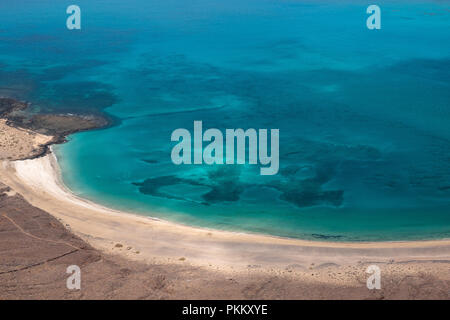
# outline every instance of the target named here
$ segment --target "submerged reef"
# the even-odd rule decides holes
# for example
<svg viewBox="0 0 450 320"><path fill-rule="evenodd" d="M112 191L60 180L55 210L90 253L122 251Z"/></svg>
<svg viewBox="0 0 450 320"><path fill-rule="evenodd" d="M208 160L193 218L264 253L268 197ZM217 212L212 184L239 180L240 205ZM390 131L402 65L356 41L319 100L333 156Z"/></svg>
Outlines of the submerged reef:
<svg viewBox="0 0 450 320"><path fill-rule="evenodd" d="M168 199L192 202L193 200L179 195L175 195L162 191L164 187L179 185L187 185L204 187L208 190L201 193L202 204L207 205L228 202L236 202L240 200L242 195L246 189L253 187L268 188L278 191L280 195L278 199L292 204L299 208L301 208L324 205L334 207L342 206L344 190L327 190L323 188L323 184L327 182L332 176L322 177L320 170L316 177L305 179L300 179L293 177L287 181L281 176L269 182L261 184L253 184L242 181L240 176L241 172L236 166L222 166L216 169L211 170L207 173L207 177L200 179L193 177L186 178L172 175L149 178L141 182L133 182L132 184L139 187L139 192L146 195ZM289 173L295 176L296 169ZM288 171L283 172L286 175Z"/></svg>

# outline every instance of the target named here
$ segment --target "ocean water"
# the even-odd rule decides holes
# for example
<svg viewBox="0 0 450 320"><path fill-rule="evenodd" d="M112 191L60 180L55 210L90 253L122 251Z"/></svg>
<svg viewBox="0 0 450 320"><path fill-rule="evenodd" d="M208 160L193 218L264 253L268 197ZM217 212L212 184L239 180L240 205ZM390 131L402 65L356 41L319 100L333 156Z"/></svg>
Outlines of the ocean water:
<svg viewBox="0 0 450 320"><path fill-rule="evenodd" d="M74 134L68 143L55 147L62 169L64 181L76 194L108 206L191 225L309 239L343 241L431 239L450 237L450 3L446 1L376 1L381 9L382 30L368 30L366 24L368 3L362 1L196 0L77 0L82 16L82 29L69 31L66 27L66 1L14 0L0 2L0 95L31 101L36 111L70 113L105 113L117 120L111 128ZM179 127L192 131L194 120L202 120L204 128L263 128L280 130L280 172L275 176L261 176L256 165L174 165L171 160L171 132Z"/></svg>

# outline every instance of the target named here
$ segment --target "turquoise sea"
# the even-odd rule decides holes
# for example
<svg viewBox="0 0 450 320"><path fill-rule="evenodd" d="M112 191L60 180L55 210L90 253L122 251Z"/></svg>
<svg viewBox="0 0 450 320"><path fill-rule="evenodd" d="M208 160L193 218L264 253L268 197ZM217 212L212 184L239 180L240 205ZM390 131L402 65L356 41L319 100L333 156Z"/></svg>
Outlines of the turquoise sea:
<svg viewBox="0 0 450 320"><path fill-rule="evenodd" d="M191 225L319 240L344 241L450 238L450 1L424 0L397 1L255 0L96 0L50 1L15 0L0 2L0 95L31 101L36 111L86 114L91 113L106 114L116 120L110 128L72 135L68 143L56 147L65 182L76 194L108 206ZM280 130L280 172L275 176L261 176L256 165L173 165L170 155L174 143L170 141L171 132L179 127L193 131L193 120L202 120L204 128L263 128ZM368 30L366 9L372 3L381 7L381 30ZM68 30L66 8L75 3L81 8L81 30Z"/></svg>

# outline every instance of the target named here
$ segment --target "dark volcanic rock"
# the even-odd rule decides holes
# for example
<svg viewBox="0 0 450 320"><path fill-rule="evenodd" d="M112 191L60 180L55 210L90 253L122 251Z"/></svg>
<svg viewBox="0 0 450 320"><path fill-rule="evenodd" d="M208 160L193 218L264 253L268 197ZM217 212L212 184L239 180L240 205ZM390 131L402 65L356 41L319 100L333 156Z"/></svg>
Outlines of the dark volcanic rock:
<svg viewBox="0 0 450 320"><path fill-rule="evenodd" d="M55 136L61 138L65 137L68 135L76 132L89 130L104 127L109 123L106 119L94 116L63 115L55 114L38 114L31 117L31 119L20 122L15 122L16 125L29 129L42 134Z"/></svg>
<svg viewBox="0 0 450 320"><path fill-rule="evenodd" d="M0 98L0 118L3 118L15 111L19 111L24 110L28 107L28 104L23 102L17 101L13 99L7 98Z"/></svg>
<svg viewBox="0 0 450 320"><path fill-rule="evenodd" d="M40 153L36 156L38 157L48 152L48 145L65 142L67 136L73 133L100 128L106 127L110 122L107 118L96 115L51 114L31 113L28 108L29 104L24 102L17 101L9 98L0 98L0 117L7 120L8 125L31 130L35 132L55 137L47 145L43 145Z"/></svg>

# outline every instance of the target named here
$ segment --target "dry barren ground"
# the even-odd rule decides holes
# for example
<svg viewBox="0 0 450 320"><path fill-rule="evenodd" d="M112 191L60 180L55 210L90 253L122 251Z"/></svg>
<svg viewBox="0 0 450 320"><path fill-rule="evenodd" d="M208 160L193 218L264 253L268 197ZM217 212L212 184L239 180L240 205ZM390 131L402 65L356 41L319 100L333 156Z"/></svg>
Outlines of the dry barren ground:
<svg viewBox="0 0 450 320"><path fill-rule="evenodd" d="M379 264L382 271L382 290L367 290L366 285L366 263L354 265L292 265L283 270L261 270L256 266L248 266L248 271L226 272L192 266L187 260L184 264L147 264L128 261L116 255L107 255L95 249L71 233L57 220L45 212L28 204L19 194L2 185L0 195L0 299L347 299L450 299L450 290L449 263L445 261L409 262L399 263L393 262ZM66 285L66 268L71 265L78 265L82 271L81 290L67 290ZM127 250L127 248L118 246L117 250Z"/></svg>
<svg viewBox="0 0 450 320"><path fill-rule="evenodd" d="M200 267L190 263L189 258L182 257L175 263L146 263L123 258L128 251L139 256L139 250L125 244L110 242L113 255L96 249L72 233L69 227L46 212L29 204L23 196L3 183L0 175L0 299L294 299L450 299L450 260L395 261L395 257L390 261L368 261L346 264L323 263L314 261L314 257L297 264L292 264L282 268L264 268L259 265L249 265L242 270L221 269L217 266ZM32 157L41 151L40 146L49 142L52 137L9 125L0 118L0 160L12 160ZM366 286L366 267L371 264L378 264L382 273L381 290L368 290ZM69 265L78 265L81 270L81 290L69 290L66 286L67 275L66 270ZM14 109L21 111L24 107L9 99L0 99L0 108L4 113ZM36 120L40 123L61 122L60 118L44 116ZM84 119L86 128L94 125L90 119ZM80 120L64 117L71 124ZM53 124L54 130L65 131Z"/></svg>

